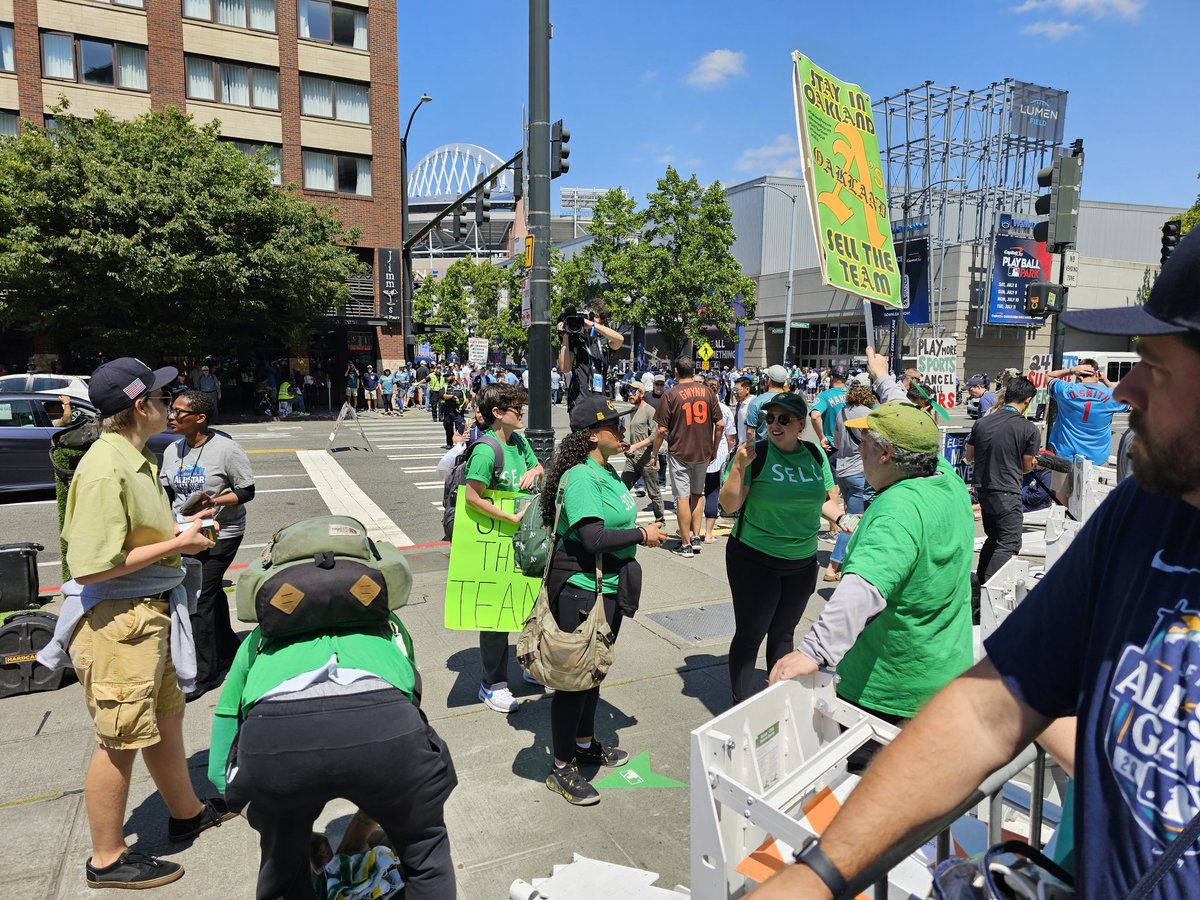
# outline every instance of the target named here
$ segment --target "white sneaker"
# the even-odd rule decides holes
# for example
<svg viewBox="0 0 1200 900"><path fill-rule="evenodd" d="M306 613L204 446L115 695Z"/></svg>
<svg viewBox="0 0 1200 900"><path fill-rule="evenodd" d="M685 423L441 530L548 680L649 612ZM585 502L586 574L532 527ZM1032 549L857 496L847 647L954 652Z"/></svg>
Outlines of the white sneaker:
<svg viewBox="0 0 1200 900"><path fill-rule="evenodd" d="M540 687L545 687L535 678L527 671L522 669L522 678L526 683Z"/></svg>
<svg viewBox="0 0 1200 900"><path fill-rule="evenodd" d="M478 696L489 708L502 713L513 713L517 708L518 702L509 689L506 682L498 682L489 688L481 683Z"/></svg>

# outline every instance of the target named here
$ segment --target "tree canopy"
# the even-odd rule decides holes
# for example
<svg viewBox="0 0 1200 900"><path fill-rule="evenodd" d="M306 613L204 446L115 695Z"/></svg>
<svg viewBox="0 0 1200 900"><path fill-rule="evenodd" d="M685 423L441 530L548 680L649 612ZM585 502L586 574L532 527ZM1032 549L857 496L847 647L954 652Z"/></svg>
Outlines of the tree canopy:
<svg viewBox="0 0 1200 900"><path fill-rule="evenodd" d="M689 342L698 343L708 338L708 329L717 329L729 341L736 338L736 328L756 313L754 282L745 276L730 249L736 237L732 225L732 214L720 182L702 188L694 174L686 180L671 166L657 183L657 190L647 195L647 208L638 211L634 200L618 188L608 192L597 202L590 231L593 239L581 255L586 262L579 275L595 279L593 271L599 272L599 285L590 289L604 297L611 318L626 325L656 326L672 356L680 354ZM745 316L736 316L733 303L740 300L744 304Z"/></svg>
<svg viewBox="0 0 1200 900"><path fill-rule="evenodd" d="M264 155L252 159L220 138L217 121L197 128L188 116L172 108L121 121L100 110L90 122L56 109L54 130L26 124L18 137L0 139L0 325L53 334L68 344L107 354L134 354L150 360L165 354L232 343L250 333L299 342L311 321L350 298L346 279L363 268L347 246L358 240L358 230L346 228L331 208L308 202L292 184L282 189L272 186L273 172Z"/></svg>

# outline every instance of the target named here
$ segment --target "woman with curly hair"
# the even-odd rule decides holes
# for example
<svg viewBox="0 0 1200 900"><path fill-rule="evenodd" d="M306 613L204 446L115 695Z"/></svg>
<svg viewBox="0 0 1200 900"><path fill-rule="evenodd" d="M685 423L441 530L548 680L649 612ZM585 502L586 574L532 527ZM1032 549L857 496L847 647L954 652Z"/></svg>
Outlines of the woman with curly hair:
<svg viewBox="0 0 1200 900"><path fill-rule="evenodd" d="M637 546L658 547L667 537L658 523L636 526L637 508L625 484L607 460L626 449L620 418L632 411L628 404L617 405L600 395L583 395L569 413L572 432L558 445L542 495L542 515L547 526L555 522L556 504L561 503L554 554L545 586L559 628L573 633L588 616L600 592L605 615L615 640L623 617L635 615L640 597L641 571L635 559ZM546 780L547 787L575 805L591 805L600 801L598 791L578 772L577 763L614 767L624 765L630 757L624 750L603 747L592 735L599 694L599 686L583 691L556 690L550 703L554 764ZM603 573L600 586L596 579L597 562Z"/></svg>

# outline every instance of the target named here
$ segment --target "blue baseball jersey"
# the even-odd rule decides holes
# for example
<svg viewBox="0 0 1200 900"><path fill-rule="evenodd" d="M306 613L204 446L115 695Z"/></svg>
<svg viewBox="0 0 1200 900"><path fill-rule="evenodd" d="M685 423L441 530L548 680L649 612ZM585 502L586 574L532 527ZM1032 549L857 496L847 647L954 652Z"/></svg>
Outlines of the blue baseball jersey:
<svg viewBox="0 0 1200 900"><path fill-rule="evenodd" d="M1110 456L1113 414L1127 411L1127 406L1113 399L1113 389L1102 384L1077 384L1058 379L1051 383L1050 390L1058 406L1056 416L1049 439L1049 444L1058 455L1071 458L1078 453L1096 464L1106 464Z"/></svg>

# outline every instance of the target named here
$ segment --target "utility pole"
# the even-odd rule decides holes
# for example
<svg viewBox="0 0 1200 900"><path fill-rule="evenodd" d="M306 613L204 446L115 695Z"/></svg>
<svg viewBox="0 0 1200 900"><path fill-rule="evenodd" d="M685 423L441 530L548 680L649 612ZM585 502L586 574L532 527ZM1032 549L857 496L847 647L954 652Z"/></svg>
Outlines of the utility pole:
<svg viewBox="0 0 1200 900"><path fill-rule="evenodd" d="M550 35L549 0L529 0L529 107L530 113L527 160L529 181L527 211L528 229L534 240L532 266L527 275L531 309L531 323L528 342L529 397L526 434L538 459L547 465L554 448L554 431L551 424L550 386L551 349L550 294L550 192L549 49Z"/></svg>

